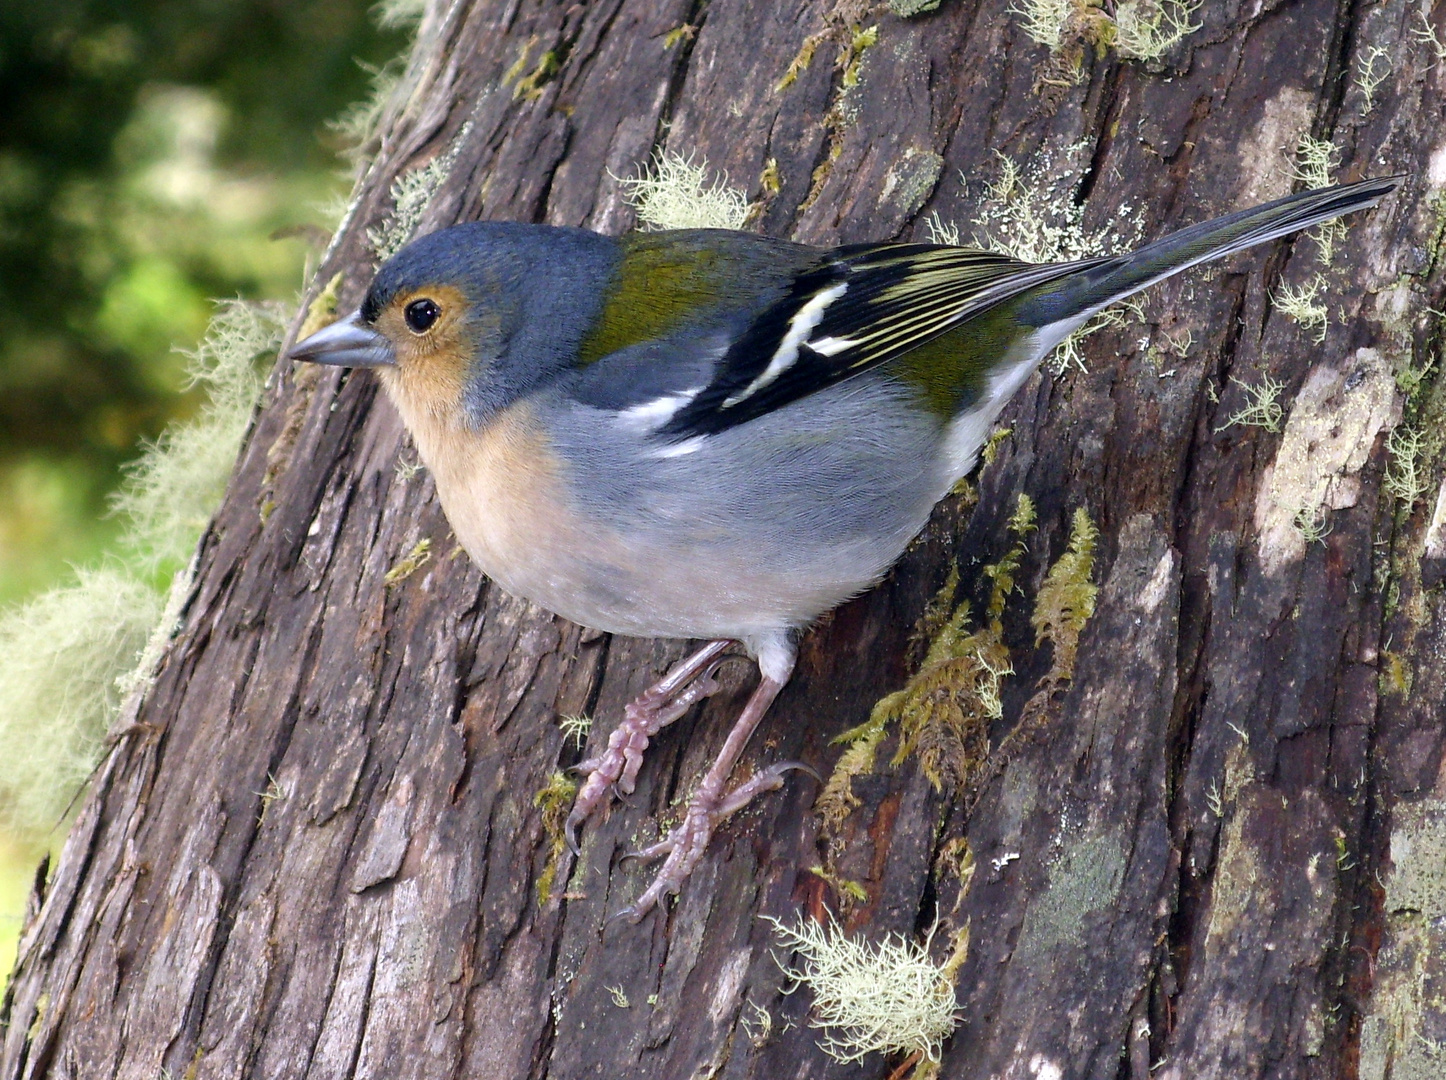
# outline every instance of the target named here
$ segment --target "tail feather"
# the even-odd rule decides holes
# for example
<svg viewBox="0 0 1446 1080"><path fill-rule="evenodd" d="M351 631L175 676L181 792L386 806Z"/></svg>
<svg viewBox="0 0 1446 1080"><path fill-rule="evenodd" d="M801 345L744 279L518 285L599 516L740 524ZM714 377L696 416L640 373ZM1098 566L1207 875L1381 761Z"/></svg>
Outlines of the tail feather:
<svg viewBox="0 0 1446 1080"><path fill-rule="evenodd" d="M1392 176L1299 193L1182 229L1129 254L1109 259L1044 287L1024 305L1019 317L1030 325L1041 326L1078 320L1180 271L1313 226L1351 212L1372 207L1397 187L1403 176Z"/></svg>

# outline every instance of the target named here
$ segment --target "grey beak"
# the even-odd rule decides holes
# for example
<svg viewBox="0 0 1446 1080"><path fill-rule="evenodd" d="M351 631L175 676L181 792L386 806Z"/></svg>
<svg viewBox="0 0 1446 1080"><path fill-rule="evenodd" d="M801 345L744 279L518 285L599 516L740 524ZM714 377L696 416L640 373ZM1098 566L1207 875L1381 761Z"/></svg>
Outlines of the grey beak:
<svg viewBox="0 0 1446 1080"><path fill-rule="evenodd" d="M396 363L395 353L385 337L362 322L359 311L314 333L291 348L287 355L292 360L351 367L367 367L388 366Z"/></svg>

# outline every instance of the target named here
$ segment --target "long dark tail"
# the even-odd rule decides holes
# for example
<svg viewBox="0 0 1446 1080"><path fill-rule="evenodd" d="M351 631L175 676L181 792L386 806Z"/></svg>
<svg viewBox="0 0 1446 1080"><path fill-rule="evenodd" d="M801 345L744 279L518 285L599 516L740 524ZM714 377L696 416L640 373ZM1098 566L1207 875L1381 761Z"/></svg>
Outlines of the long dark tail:
<svg viewBox="0 0 1446 1080"><path fill-rule="evenodd" d="M1030 325L1042 326L1083 317L1185 269L1260 244L1358 210L1372 207L1399 185L1401 175L1303 192L1182 229L1131 253L1113 258L1047 285L1024 305L1019 317Z"/></svg>

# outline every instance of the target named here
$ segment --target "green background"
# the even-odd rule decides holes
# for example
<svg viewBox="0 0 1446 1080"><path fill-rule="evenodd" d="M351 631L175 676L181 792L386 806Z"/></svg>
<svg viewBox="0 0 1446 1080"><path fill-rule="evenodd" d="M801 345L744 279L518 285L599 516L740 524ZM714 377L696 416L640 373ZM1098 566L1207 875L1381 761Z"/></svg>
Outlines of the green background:
<svg viewBox="0 0 1446 1080"><path fill-rule="evenodd" d="M195 345L219 297L295 301L309 263L338 218L352 179L345 136L332 122L369 95L377 71L406 47L406 27L384 28L362 0L174 0L170 2L53 2L0 5L0 267L0 604L18 603L101 558L118 530L106 502L140 445L198 407L184 384L181 350ZM0 833L0 972L8 977L26 894L42 851L64 839L60 823L47 837Z"/></svg>

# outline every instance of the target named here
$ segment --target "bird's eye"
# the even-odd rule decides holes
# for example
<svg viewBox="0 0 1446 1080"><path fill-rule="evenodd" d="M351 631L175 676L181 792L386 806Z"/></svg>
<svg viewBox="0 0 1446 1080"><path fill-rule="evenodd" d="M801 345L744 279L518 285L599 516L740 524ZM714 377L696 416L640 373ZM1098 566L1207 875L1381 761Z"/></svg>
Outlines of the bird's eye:
<svg viewBox="0 0 1446 1080"><path fill-rule="evenodd" d="M424 298L413 301L406 306L404 314L407 324L412 331L418 334L424 333L434 324L441 313L437 304L432 300Z"/></svg>

